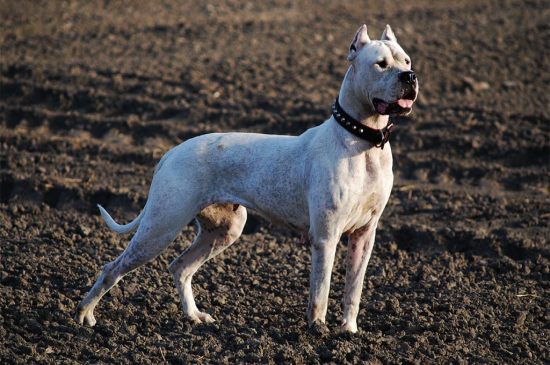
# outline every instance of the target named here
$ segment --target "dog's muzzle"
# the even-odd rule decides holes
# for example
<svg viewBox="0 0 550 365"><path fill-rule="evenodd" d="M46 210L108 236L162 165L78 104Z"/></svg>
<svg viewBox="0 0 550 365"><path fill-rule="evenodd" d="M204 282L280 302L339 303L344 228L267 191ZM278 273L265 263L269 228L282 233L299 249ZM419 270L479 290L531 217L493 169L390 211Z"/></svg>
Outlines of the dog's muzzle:
<svg viewBox="0 0 550 365"><path fill-rule="evenodd" d="M375 97L372 101L374 107L377 112L384 115L391 114L406 114L411 111L412 107L417 95L417 77L413 70L409 71L399 72L398 79L402 84L402 92L401 97L393 101L385 101Z"/></svg>

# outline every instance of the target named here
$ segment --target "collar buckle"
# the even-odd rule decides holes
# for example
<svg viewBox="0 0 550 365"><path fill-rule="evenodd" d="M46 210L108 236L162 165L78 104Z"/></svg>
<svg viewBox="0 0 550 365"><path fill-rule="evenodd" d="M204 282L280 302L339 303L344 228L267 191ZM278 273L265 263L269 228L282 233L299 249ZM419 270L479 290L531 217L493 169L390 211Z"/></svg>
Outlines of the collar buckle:
<svg viewBox="0 0 550 365"><path fill-rule="evenodd" d="M388 125L382 129L380 129L381 141L376 147L381 147L379 148L383 149L386 142L388 142L389 139L392 131L393 131L394 125L393 123L388 123Z"/></svg>

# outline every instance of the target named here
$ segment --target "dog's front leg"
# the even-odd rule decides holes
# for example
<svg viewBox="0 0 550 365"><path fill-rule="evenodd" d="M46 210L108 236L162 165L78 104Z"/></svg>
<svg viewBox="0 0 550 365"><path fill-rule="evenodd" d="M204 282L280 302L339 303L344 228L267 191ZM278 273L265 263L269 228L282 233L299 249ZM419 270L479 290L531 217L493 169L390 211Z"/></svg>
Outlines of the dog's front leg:
<svg viewBox="0 0 550 365"><path fill-rule="evenodd" d="M364 278L374 245L377 222L374 221L352 233L349 237L346 260L346 270L345 289L343 301L344 311L342 326L342 330L354 333L357 332L357 323L356 319L358 314Z"/></svg>
<svg viewBox="0 0 550 365"><path fill-rule="evenodd" d="M332 268L333 266L336 248L340 236L334 233L318 233L312 232L310 235L311 242L312 264L312 268L310 282L310 292L308 310L307 314L309 324L312 325L316 322L325 323L325 318L327 310Z"/></svg>

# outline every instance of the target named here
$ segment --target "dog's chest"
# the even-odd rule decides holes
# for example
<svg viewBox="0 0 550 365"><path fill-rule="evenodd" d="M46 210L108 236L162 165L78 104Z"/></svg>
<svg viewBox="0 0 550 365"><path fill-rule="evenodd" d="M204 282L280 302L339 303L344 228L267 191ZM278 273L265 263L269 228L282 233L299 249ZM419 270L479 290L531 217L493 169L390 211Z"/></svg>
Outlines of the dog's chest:
<svg viewBox="0 0 550 365"><path fill-rule="evenodd" d="M346 226L344 231L351 232L370 223L373 219L377 219L383 211L387 199L383 191L370 191L356 200L354 204L350 204L349 213Z"/></svg>
<svg viewBox="0 0 550 365"><path fill-rule="evenodd" d="M383 159L374 163L368 159L358 167L364 169L351 189L350 198L348 204L349 209L347 223L344 231L351 232L370 223L373 219L377 220L381 214L388 200L393 183L393 174L391 168L391 162Z"/></svg>

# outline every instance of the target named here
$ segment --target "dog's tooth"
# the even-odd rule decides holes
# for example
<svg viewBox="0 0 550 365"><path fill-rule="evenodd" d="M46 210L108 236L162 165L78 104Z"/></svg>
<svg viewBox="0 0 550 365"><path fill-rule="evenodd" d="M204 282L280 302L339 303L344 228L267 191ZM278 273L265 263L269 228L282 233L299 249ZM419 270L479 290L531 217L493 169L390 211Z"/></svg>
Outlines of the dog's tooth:
<svg viewBox="0 0 550 365"><path fill-rule="evenodd" d="M351 127L354 129L355 131L357 128L355 125Z"/></svg>
<svg viewBox="0 0 550 365"><path fill-rule="evenodd" d="M359 129L359 132L362 133L365 131L363 129Z"/></svg>

